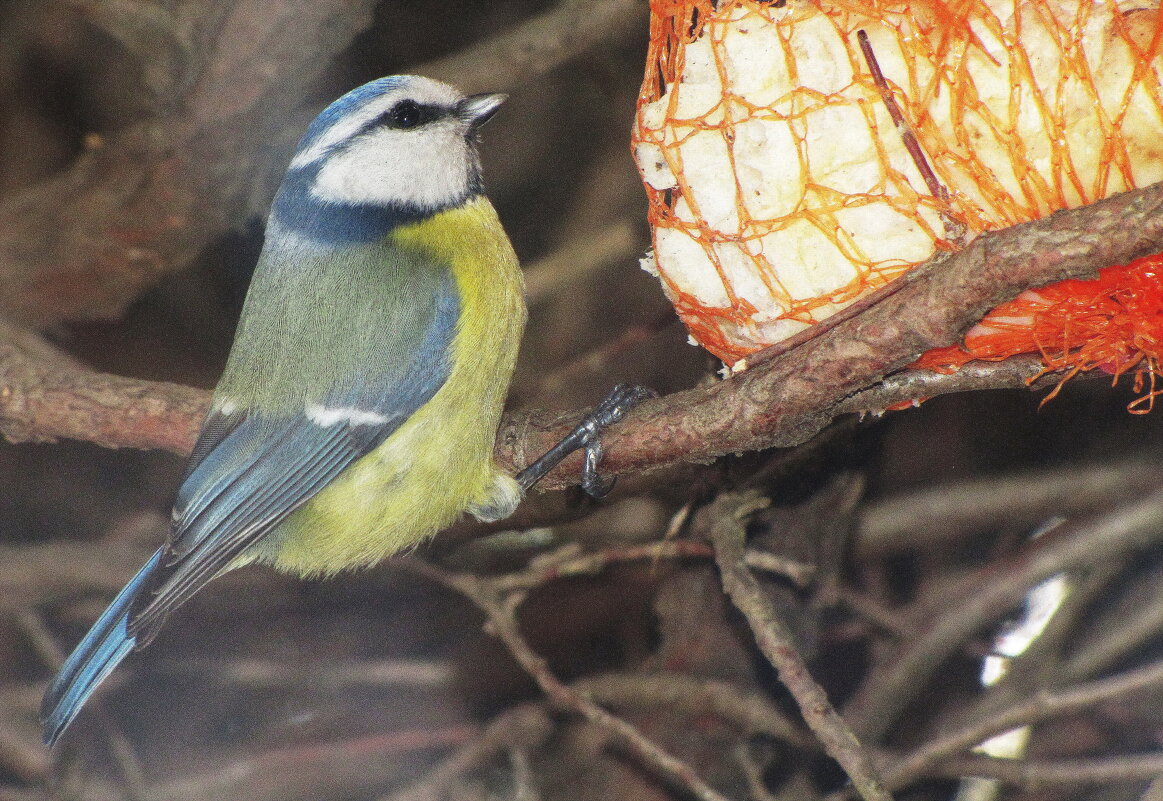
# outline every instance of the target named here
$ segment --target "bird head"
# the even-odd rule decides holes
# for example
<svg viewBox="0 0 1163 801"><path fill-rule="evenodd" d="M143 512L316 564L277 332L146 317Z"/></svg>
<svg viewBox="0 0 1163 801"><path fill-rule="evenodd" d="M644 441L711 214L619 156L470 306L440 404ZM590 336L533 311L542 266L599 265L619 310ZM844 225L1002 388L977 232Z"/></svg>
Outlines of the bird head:
<svg viewBox="0 0 1163 801"><path fill-rule="evenodd" d="M455 207L483 191L475 137L480 126L492 116L507 96L500 94L465 95L444 83L417 76L393 76L369 82L336 100L312 122L298 146L276 200L272 217L282 225L319 238L367 239L382 234L382 227L418 219L444 209Z"/></svg>

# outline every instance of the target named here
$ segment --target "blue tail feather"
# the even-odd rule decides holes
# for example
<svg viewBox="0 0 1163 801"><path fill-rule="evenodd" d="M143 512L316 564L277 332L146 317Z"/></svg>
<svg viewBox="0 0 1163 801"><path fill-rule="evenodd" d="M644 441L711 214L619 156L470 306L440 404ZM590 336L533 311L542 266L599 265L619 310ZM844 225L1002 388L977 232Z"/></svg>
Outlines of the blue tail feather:
<svg viewBox="0 0 1163 801"><path fill-rule="evenodd" d="M79 712L86 701L97 687L134 648L136 640L127 630L129 610L139 590L161 562L163 552L159 549L117 596L73 651L47 689L41 708L41 717L44 728L43 736L46 744L52 746Z"/></svg>

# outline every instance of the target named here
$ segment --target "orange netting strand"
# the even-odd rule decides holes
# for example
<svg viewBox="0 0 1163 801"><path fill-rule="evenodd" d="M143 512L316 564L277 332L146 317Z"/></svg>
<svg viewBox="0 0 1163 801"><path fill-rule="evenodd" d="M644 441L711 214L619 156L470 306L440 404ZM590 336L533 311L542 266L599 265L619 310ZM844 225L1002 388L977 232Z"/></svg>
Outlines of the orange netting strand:
<svg viewBox="0 0 1163 801"><path fill-rule="evenodd" d="M963 345L931 350L910 367L951 373L972 360L998 361L1020 353L1040 353L1046 372L1067 370L1064 378L1046 400L1055 396L1065 381L1083 371L1100 369L1112 374L1115 380L1131 371L1135 377L1134 391L1143 395L1127 406L1132 413L1150 412L1157 394L1156 379L1163 361L1163 253L1102 270L1095 280L1069 280L1025 293L995 309L967 334Z"/></svg>
<svg viewBox="0 0 1163 801"><path fill-rule="evenodd" d="M695 340L730 364L825 317L930 257L935 249L955 247L958 237L1009 226L1163 178L1163 95L1159 79L1163 16L1154 8L1092 0L930 0L921 3L806 0L651 0L651 41L633 143L647 188L659 278ZM909 156L856 36L862 29L887 78L889 91L924 154L924 165ZM933 193L925 171L934 175L944 191Z"/></svg>

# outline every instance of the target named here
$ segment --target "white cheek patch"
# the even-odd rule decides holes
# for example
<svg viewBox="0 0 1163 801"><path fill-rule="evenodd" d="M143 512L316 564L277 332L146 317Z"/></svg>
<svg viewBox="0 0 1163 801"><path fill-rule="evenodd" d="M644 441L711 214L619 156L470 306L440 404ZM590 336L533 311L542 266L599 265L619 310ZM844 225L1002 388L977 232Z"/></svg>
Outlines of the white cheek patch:
<svg viewBox="0 0 1163 801"><path fill-rule="evenodd" d="M325 428L340 424L346 424L351 426L374 425L382 425L388 422L390 418L377 412L351 407L326 407L315 404L311 404L306 407L305 414L312 423Z"/></svg>
<svg viewBox="0 0 1163 801"><path fill-rule="evenodd" d="M312 195L325 202L351 204L393 205L425 209L436 209L458 201L468 193L475 158L462 126L454 119L409 130L380 128L363 135L342 150L334 153L322 165L311 189Z"/></svg>

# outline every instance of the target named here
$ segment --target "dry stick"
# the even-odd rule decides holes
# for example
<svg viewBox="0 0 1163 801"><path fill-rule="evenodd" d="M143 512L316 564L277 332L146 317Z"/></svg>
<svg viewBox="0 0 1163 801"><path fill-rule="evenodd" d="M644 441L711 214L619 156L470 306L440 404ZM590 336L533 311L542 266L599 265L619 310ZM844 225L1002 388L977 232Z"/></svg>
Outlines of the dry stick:
<svg viewBox="0 0 1163 801"><path fill-rule="evenodd" d="M569 576L590 575L600 572L612 564L644 560L695 558L714 558L714 551L704 543L687 540L671 540L640 545L607 548L591 553L579 554L571 545L537 558L524 570L491 579L492 588L499 592L527 591L550 581ZM753 548L745 553L744 560L751 567L784 576L800 588L807 586L816 570L814 565L798 562Z"/></svg>
<svg viewBox="0 0 1163 801"><path fill-rule="evenodd" d="M513 657L556 706L575 712L614 736L618 742L664 779L684 789L702 801L730 801L701 779L692 768L657 745L630 723L613 715L556 677L543 659L530 648L520 633L513 611L487 581L468 574L451 574L415 559L399 559L395 563L415 573L430 578L463 595L475 604L488 618L490 632L499 638Z"/></svg>
<svg viewBox="0 0 1163 801"><path fill-rule="evenodd" d="M283 167L271 152L289 154L302 132L304 120L287 112L301 103L334 56L370 25L375 3L363 0L241 0L215 14L206 14L201 4L174 4L173 31L161 31L175 42L199 42L199 47L175 46L172 66L158 57L162 49L139 50L133 55L161 62L143 66L169 83L161 109L110 134L100 148L84 153L66 170L25 191L0 196L0 274L5 288L0 304L4 316L41 327L69 320L114 318L164 275L183 267L214 238L238 225L252 210L247 205L267 187L272 191ZM558 6L447 57L404 70L445 79L468 91L503 91L553 69L603 41L633 41L645 27L646 5L638 0L563 0ZM108 28L113 18L97 3L89 17L97 26ZM121 15L140 26L141 13Z"/></svg>
<svg viewBox="0 0 1163 801"><path fill-rule="evenodd" d="M695 719L712 715L738 728L748 737L759 734L785 741L804 751L819 751L819 743L796 722L794 722L761 693L744 690L728 682L672 672L659 672L647 674L609 673L580 679L572 685L576 690L606 706L617 708L663 707Z"/></svg>
<svg viewBox="0 0 1163 801"><path fill-rule="evenodd" d="M858 43L873 78L874 83L905 147L932 196L940 205L940 213L948 239L962 245L966 232L966 225L950 213L949 192L936 176L911 126L897 103L890 86L879 65L866 31L862 29L857 31Z"/></svg>
<svg viewBox="0 0 1163 801"><path fill-rule="evenodd" d="M1143 793L1138 801L1163 801L1163 776L1153 780Z"/></svg>
<svg viewBox="0 0 1163 801"><path fill-rule="evenodd" d="M617 336L588 351L579 354L563 364L533 386L527 396L533 399L550 399L558 397L571 386L582 386L606 382L613 369L610 364L625 353L642 346L678 322L673 313L668 311L650 320L630 325Z"/></svg>
<svg viewBox="0 0 1163 801"><path fill-rule="evenodd" d="M842 400L832 410L834 415L850 413L879 415L889 408L909 404L918 405L922 401L941 395L980 390L1022 388L1038 390L1055 386L1064 375L1064 371L1046 373L1040 358L1034 355L1017 355L998 362L977 361L969 362L954 373L946 374L925 370L906 370L889 376L881 381ZM1077 381L1098 377L1091 374L1084 374L1073 379Z"/></svg>
<svg viewBox="0 0 1163 801"><path fill-rule="evenodd" d="M942 761L932 773L940 778L956 778L971 776L997 779L1006 783L1030 789L1067 786L1078 787L1099 783L1136 782L1151 780L1163 774L1163 752L1150 754L1087 759L1043 761L1030 761L974 755L961 756Z"/></svg>
<svg viewBox="0 0 1163 801"><path fill-rule="evenodd" d="M40 789L31 789L24 787L18 787L0 786L0 801L56 801L59 797L59 795L50 796L47 791Z"/></svg>
<svg viewBox="0 0 1163 801"><path fill-rule="evenodd" d="M940 203L939 213L949 240L957 245L963 245L967 226L950 214L949 193L933 171L913 130L905 118L879 65L866 32L862 29L857 31L858 42L873 79L874 83L904 145L932 197ZM900 281L893 281L865 295L831 316L768 347L745 360L745 364L752 366L766 362L795 348L815 337L860 314L898 291L902 285Z"/></svg>
<svg viewBox="0 0 1163 801"><path fill-rule="evenodd" d="M3 316L43 328L67 320L113 318L162 277L189 262L209 241L245 220L257 186L268 185L272 149L289 152L296 141L280 130L289 110L306 96L336 55L370 25L375 4L369 0L240 0L216 5L212 14L200 3L172 3L150 15L142 11L104 12L116 3L94 5L88 20L124 45L151 24L157 39L167 38L176 46L130 48L162 99L151 113L118 128L79 156L70 167L29 188L0 196L0 277L5 289L0 299Z"/></svg>
<svg viewBox="0 0 1163 801"><path fill-rule="evenodd" d="M466 92L507 90L559 66L603 41L612 40L632 41L646 25L647 6L638 0L563 0L557 6L491 38L472 45L448 57L416 66L409 71L450 82Z"/></svg>
<svg viewBox="0 0 1163 801"><path fill-rule="evenodd" d="M0 610L7 611L33 608L40 604L91 593L112 595L124 585L126 581L156 547L156 543L100 540L87 542L52 542L27 545L0 545Z"/></svg>
<svg viewBox="0 0 1163 801"><path fill-rule="evenodd" d="M901 288L865 312L780 357L710 387L676 393L641 405L604 436L606 473L645 469L679 462L707 461L727 453L798 444L809 439L836 416L838 404L851 394L872 385L930 348L949 344L990 309L1026 289L1071 277L1090 277L1100 268L1163 250L1163 188L1162 184L1109 198L1083 208L1059 212L1043 220L982 236L954 255L943 254L903 277ZM503 464L513 457L513 442L522 441L525 453L538 453L562 437L577 417L528 413L509 416L502 427L497 454ZM571 480L570 470L578 463L569 461L545 488L559 487Z"/></svg>
<svg viewBox="0 0 1163 801"><path fill-rule="evenodd" d="M597 230L589 230L574 236L545 258L524 266L527 304L533 307L558 295L564 288L588 278L600 267L632 259L640 253L641 243L637 228L629 219L619 219Z"/></svg>
<svg viewBox="0 0 1163 801"><path fill-rule="evenodd" d="M878 741L890 730L897 717L928 684L929 677L970 636L1020 602L1031 587L1053 575L1085 567L1099 560L1145 547L1159 540L1163 521L1163 489L1111 510L1065 524L1022 548L1002 567L990 566L958 583L955 587L942 587L939 597L922 598L914 604L914 615L932 622L915 638L907 642L895 658L870 674L848 706L847 715L854 729L870 742Z"/></svg>
<svg viewBox="0 0 1163 801"><path fill-rule="evenodd" d="M188 454L209 403L209 393L195 388L110 375L93 371L24 329L0 320L0 430L9 442L51 441L61 437L77 439L109 447L159 448Z"/></svg>
<svg viewBox="0 0 1163 801"><path fill-rule="evenodd" d="M1124 599L1121 606L1105 612L1084 630L1084 636L1073 643L1071 651L1060 667L1061 673L1068 678L1081 679L1097 674L1148 644L1156 643L1163 626L1163 587L1158 587L1156 575L1149 574L1134 577L1120 589L1127 593L1125 599L1134 599L1129 606ZM1151 587L1150 595L1135 591L1135 584Z"/></svg>
<svg viewBox="0 0 1163 801"><path fill-rule="evenodd" d="M878 304L786 354L713 386L695 388L642 404L603 436L606 474L712 460L725 454L803 443L842 413L878 408L875 394L854 409L849 399L930 348L948 344L991 308L1026 289L1066 278L1090 276L1099 268L1163 250L1163 184L1157 184L1006 230L980 236L959 253L939 256L900 279L901 287ZM49 370L23 347L0 350L0 430L12 441L69 437L111 446L162 447L179 452L188 451L209 398L206 393L184 387L133 380L55 365ZM571 429L580 415L531 411L507 416L499 432L495 455L502 466L513 471L525 466L521 455L539 455ZM561 469L548 476L541 486L547 490L576 483L578 461L568 460ZM954 384L970 367L947 379ZM921 382L911 387L928 396Z"/></svg>
<svg viewBox="0 0 1163 801"><path fill-rule="evenodd" d="M397 731L293 745L257 753L241 753L221 763L151 786L142 801L203 801L214 798L244 798L248 801L331 801L367 796L398 776L401 756L464 745L481 736L479 726L454 724L447 727ZM79 801L106 801L97 784L80 794ZM118 793L107 801L122 801L124 796Z"/></svg>
<svg viewBox="0 0 1163 801"><path fill-rule="evenodd" d="M1135 458L1114 462L1094 462L1057 469L1019 472L933 486L866 504L861 510L855 544L857 559L877 558L903 550L932 550L948 547L950 541L959 540L1003 526L1015 528L1032 527L1052 515L1073 516L1139 496L1163 484L1163 469L1150 459Z"/></svg>
<svg viewBox="0 0 1163 801"><path fill-rule="evenodd" d="M824 691L811 676L791 634L780 620L767 595L744 563L745 531L741 517L756 509L756 495L723 495L700 514L714 545L724 590L747 620L761 650L778 672L781 681L793 695L807 724L820 739L829 755L839 763L865 801L892 801L882 781L872 761L842 717L836 712Z"/></svg>
<svg viewBox="0 0 1163 801"><path fill-rule="evenodd" d="M381 799L381 801L440 801L454 782L469 771L486 762L504 749L512 747L533 748L544 742L552 733L552 725L541 704L529 703L512 708L494 718L482 733L444 759L421 779Z"/></svg>
<svg viewBox="0 0 1163 801"><path fill-rule="evenodd" d="M145 797L148 784L140 760L132 744L112 720L106 720L108 750L119 770L126 796L134 801ZM44 664L54 671L59 670L65 658L45 625L40 613L32 607L25 607L14 614L14 620L19 628L32 644L34 651ZM91 702L92 707L105 719L109 716L99 698Z"/></svg>
<svg viewBox="0 0 1163 801"><path fill-rule="evenodd" d="M985 721L978 721L926 743L886 770L886 781L891 788L898 789L922 775L929 766L958 753L969 749L997 734L1018 726L1032 724L1050 717L1088 708L1116 697L1163 683L1163 662L1159 662L1112 677L1083 684L1059 692L1043 691Z"/></svg>

